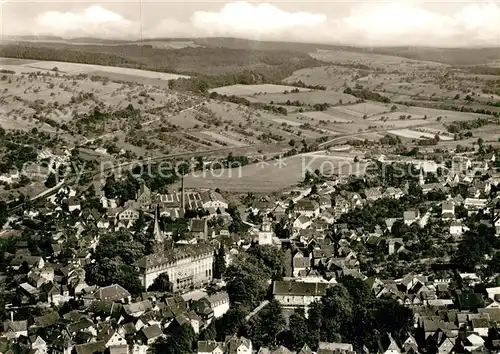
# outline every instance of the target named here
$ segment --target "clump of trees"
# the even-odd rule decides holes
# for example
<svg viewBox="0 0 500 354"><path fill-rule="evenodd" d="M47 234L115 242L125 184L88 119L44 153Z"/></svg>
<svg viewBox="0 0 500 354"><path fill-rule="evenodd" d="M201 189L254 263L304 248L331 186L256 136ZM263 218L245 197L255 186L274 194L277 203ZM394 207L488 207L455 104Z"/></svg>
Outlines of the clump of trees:
<svg viewBox="0 0 500 354"><path fill-rule="evenodd" d="M325 296L319 301L315 302L310 306L307 317L302 309L298 309L290 316L288 328L286 328L279 303L273 301L254 317L249 322L241 332L250 338L256 347L283 345L290 349L298 351L306 344L313 350L317 350L319 341L352 343L360 352L364 345L371 351L377 351L379 334L390 333L397 339L403 338L411 327L413 314L411 310L399 304L395 300L388 298L376 298L365 282L349 276L342 279L341 283L328 288Z"/></svg>
<svg viewBox="0 0 500 354"><path fill-rule="evenodd" d="M140 242L140 238L135 237L127 231L120 231L115 233L109 233L101 236L93 258L95 261L85 266L86 282L90 285L106 286L113 284L119 284L128 290L134 295L141 294L142 286L139 280L139 275L134 263L144 256L147 252L145 242Z"/></svg>
<svg viewBox="0 0 500 354"><path fill-rule="evenodd" d="M461 121L456 121L450 124L446 127L448 132L451 133L455 134L460 133L464 131L468 131L474 129L480 128L486 125L493 123L491 119L485 118L479 118L475 120Z"/></svg>
<svg viewBox="0 0 500 354"><path fill-rule="evenodd" d="M368 100L381 102L386 103L390 103L391 101L388 97L378 94L380 93L373 92L363 88L359 89L353 89L349 87L347 87L344 91L343 93L355 96L356 97L364 100Z"/></svg>

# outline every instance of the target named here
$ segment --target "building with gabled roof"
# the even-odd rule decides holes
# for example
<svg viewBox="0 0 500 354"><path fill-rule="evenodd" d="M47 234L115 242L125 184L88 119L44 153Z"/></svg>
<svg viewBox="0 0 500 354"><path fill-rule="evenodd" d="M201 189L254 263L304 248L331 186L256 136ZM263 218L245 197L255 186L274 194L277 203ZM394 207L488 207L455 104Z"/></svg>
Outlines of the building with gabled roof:
<svg viewBox="0 0 500 354"><path fill-rule="evenodd" d="M28 336L28 324L26 320L18 321L8 320L3 323L3 332L1 335L2 337L6 337L10 339L18 338L21 336Z"/></svg>
<svg viewBox="0 0 500 354"><path fill-rule="evenodd" d="M226 338L225 344L227 348L226 354L252 354L252 344L251 340L244 337L243 337L231 336L233 337Z"/></svg>
<svg viewBox="0 0 500 354"><path fill-rule="evenodd" d="M131 294L126 289L121 286L117 284L113 284L105 287L100 288L91 295L95 299L103 301L122 302L129 301L131 298Z"/></svg>
<svg viewBox="0 0 500 354"><path fill-rule="evenodd" d="M319 203L314 200L308 198L304 198L297 201L295 204L294 210L298 213L305 216L310 217L318 216L320 213L320 207Z"/></svg>
<svg viewBox="0 0 500 354"><path fill-rule="evenodd" d="M225 343L221 342L211 341L198 341L198 349L197 353L200 354L224 354L226 351L226 347Z"/></svg>
<svg viewBox="0 0 500 354"><path fill-rule="evenodd" d="M164 336L163 332L160 326L156 324L151 326L146 326L141 329L140 332L143 338L145 344L150 345L154 343L157 339Z"/></svg>
<svg viewBox="0 0 500 354"><path fill-rule="evenodd" d="M139 219L139 210L140 206L135 202L133 201L130 201L126 202L124 207L118 214L118 220L121 221L134 221Z"/></svg>
<svg viewBox="0 0 500 354"><path fill-rule="evenodd" d="M152 197L150 189L143 183L142 183L136 195L136 202L139 204L141 208L145 208L150 206L152 202Z"/></svg>
<svg viewBox="0 0 500 354"><path fill-rule="evenodd" d="M274 299L276 299L282 306L289 307L308 307L313 302L321 299L326 293L326 289L332 284L326 283L300 282L295 281L274 281L272 290Z"/></svg>
<svg viewBox="0 0 500 354"><path fill-rule="evenodd" d="M229 309L230 304L229 301L229 296L227 292L226 291L222 291L211 295L207 297L210 307L213 311L214 317L217 318L222 317Z"/></svg>
<svg viewBox="0 0 500 354"><path fill-rule="evenodd" d="M214 191L207 191L200 193L200 195L202 203L204 209L212 208L216 209L219 208L220 210L228 208L228 204L226 200L223 198L221 194Z"/></svg>
<svg viewBox="0 0 500 354"><path fill-rule="evenodd" d="M346 343L339 343L323 342L319 342L319 344L317 354L354 354L355 352L352 344Z"/></svg>

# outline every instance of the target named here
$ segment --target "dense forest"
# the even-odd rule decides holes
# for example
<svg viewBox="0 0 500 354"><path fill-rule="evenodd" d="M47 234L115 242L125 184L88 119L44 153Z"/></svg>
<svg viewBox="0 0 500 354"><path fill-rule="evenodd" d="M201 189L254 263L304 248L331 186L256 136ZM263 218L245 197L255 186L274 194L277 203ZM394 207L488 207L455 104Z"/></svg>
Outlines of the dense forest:
<svg viewBox="0 0 500 354"><path fill-rule="evenodd" d="M194 48L170 49L159 49L149 45L69 45L58 43L44 43L43 45L27 44L5 45L1 47L3 56L10 57L28 59L51 60L108 65L128 66L157 71L180 73L194 75L204 74L209 75L216 75L239 72L245 70L249 70L266 75L266 73L282 73L288 75L292 72L301 68L319 66L321 62L304 53L285 50L267 51L223 48Z"/></svg>
<svg viewBox="0 0 500 354"><path fill-rule="evenodd" d="M111 66L137 67L141 64L132 61L126 58L111 54L105 54L96 52L76 50L69 47L64 49L58 48L45 47L30 45L2 45L0 50L3 57L52 61L57 61L81 63Z"/></svg>

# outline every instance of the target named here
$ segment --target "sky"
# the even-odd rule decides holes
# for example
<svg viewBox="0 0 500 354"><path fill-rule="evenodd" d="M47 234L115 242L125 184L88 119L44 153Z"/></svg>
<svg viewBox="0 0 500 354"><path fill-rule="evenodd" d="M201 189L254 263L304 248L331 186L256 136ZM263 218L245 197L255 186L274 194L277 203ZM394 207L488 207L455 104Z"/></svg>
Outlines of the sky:
<svg viewBox="0 0 500 354"><path fill-rule="evenodd" d="M412 0L386 1L363 0L293 1L273 0L268 2L248 1L225 2L220 0L191 1L139 0L76 1L2 0L0 16L2 35L52 35L64 37L91 37L121 39L184 37L234 37L261 40L281 40L370 46L393 45L451 47L478 46L498 46L500 33L500 0L491 1L434 1Z"/></svg>

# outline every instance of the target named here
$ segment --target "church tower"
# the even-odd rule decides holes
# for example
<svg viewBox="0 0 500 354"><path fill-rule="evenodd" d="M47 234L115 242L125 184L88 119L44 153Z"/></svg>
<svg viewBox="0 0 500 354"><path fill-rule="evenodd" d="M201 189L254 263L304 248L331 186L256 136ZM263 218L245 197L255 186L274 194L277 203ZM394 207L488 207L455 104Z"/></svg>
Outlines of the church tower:
<svg viewBox="0 0 500 354"><path fill-rule="evenodd" d="M258 233L258 244L261 245L270 245L273 243L273 239L274 233L272 229L272 225L266 214L263 219L260 229Z"/></svg>
<svg viewBox="0 0 500 354"><path fill-rule="evenodd" d="M154 238L157 243L163 243L164 241L164 234L162 230L160 229L159 220L159 206L156 206L155 211L154 228L153 232Z"/></svg>
<svg viewBox="0 0 500 354"><path fill-rule="evenodd" d="M422 186L425 184L424 173L423 174L423 169L421 166L420 170L419 181L419 185Z"/></svg>

